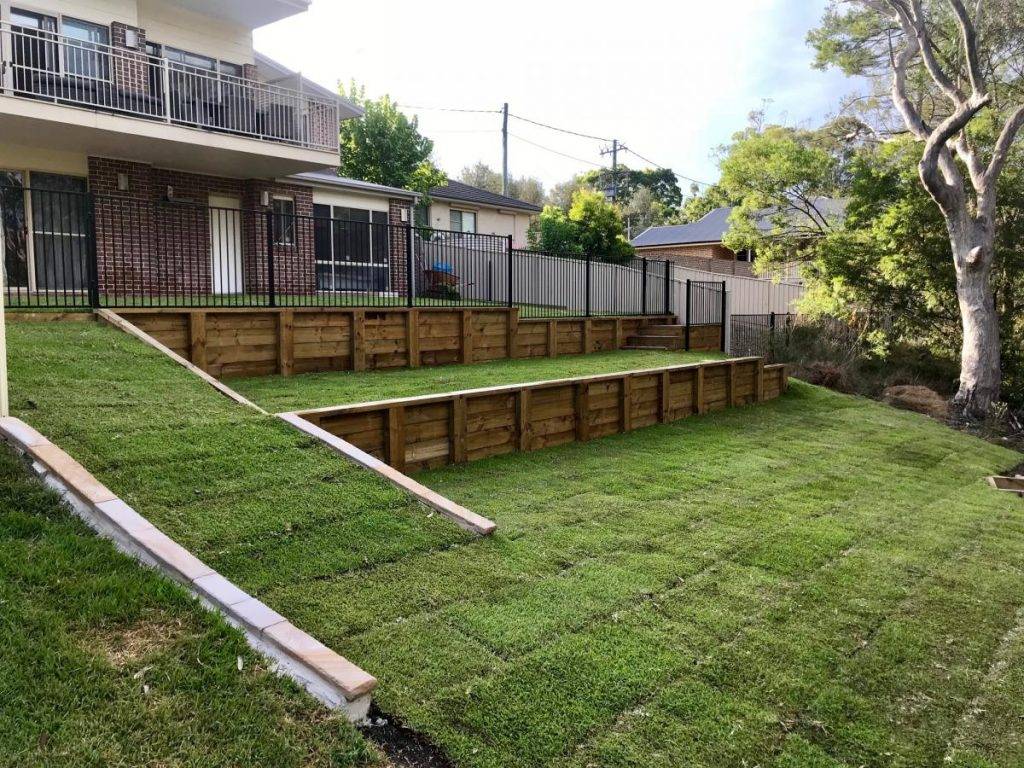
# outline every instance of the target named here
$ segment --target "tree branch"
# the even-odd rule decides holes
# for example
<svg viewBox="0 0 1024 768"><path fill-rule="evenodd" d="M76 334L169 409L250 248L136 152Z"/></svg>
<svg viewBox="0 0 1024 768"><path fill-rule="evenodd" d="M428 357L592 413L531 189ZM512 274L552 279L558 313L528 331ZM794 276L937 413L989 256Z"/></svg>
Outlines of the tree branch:
<svg viewBox="0 0 1024 768"><path fill-rule="evenodd" d="M949 178L949 169L943 167L942 174L944 178L940 177L940 165L946 166L943 155L949 158L948 142L965 128L970 121L979 111L990 104L991 97L987 95L979 97L974 96L936 128L926 142L924 153L919 167L922 180L927 190L947 214L960 214L963 202L964 191L961 184L957 184ZM954 166L952 170L959 176Z"/></svg>
<svg viewBox="0 0 1024 768"><path fill-rule="evenodd" d="M1010 150L1019 133L1024 126L1024 106L1020 106L1014 113L1005 125L995 146L993 156L985 176L986 185L994 185L1006 164Z"/></svg>
<svg viewBox="0 0 1024 768"><path fill-rule="evenodd" d="M972 89L975 95L985 92L986 86L979 62L976 30L961 0L947 0L957 19L966 55L968 74Z"/></svg>

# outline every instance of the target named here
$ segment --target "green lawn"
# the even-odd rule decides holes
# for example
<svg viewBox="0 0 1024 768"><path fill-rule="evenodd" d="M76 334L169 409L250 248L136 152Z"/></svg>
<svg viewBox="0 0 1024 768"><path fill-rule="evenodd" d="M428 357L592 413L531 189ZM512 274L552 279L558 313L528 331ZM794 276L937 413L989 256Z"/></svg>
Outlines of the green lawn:
<svg viewBox="0 0 1024 768"><path fill-rule="evenodd" d="M94 535L65 509L55 494L43 488L14 454L0 447L0 671L0 766L65 766L69 768L139 766L283 766L336 768L377 763L376 754L342 716L331 714L295 686L267 670L262 659L251 652L239 633L202 609L179 588L140 566Z"/></svg>
<svg viewBox="0 0 1024 768"><path fill-rule="evenodd" d="M99 326L26 324L11 327L13 408L227 575L379 678L378 703L441 745L459 766L932 766L1019 766L1024 764L1024 502L986 487L984 476L1019 463L1021 456L961 434L919 416L796 383L782 400L594 441L424 473L421 481L499 523L493 538L471 539L290 432L229 402L131 340Z"/></svg>
<svg viewBox="0 0 1024 768"><path fill-rule="evenodd" d="M228 385L271 412L281 412L344 404L432 394L458 390L660 367L720 358L718 353L642 350L623 350L586 355L496 361L465 366L456 365L382 371L313 373L290 377L272 376L226 379Z"/></svg>

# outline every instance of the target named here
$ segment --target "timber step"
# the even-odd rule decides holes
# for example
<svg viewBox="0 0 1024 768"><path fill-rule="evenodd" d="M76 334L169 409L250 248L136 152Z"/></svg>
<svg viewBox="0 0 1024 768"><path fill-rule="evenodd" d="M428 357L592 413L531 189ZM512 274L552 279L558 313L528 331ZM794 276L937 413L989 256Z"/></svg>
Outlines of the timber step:
<svg viewBox="0 0 1024 768"><path fill-rule="evenodd" d="M678 350L684 349L686 339L682 336L670 335L648 335L645 328L644 334L632 336L628 337L626 347L631 348Z"/></svg>
<svg viewBox="0 0 1024 768"><path fill-rule="evenodd" d="M650 336L683 336L685 333L685 326L681 325L660 325L650 325L644 326L640 329L641 335Z"/></svg>

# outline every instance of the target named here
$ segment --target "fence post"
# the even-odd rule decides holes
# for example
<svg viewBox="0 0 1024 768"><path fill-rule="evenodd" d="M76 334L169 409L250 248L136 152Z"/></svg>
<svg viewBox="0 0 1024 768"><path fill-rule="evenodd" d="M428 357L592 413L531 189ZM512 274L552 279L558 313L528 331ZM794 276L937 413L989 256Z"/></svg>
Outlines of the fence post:
<svg viewBox="0 0 1024 768"><path fill-rule="evenodd" d="M591 314L591 290L592 268L592 256L588 253L585 258L585 267L586 271L585 278L585 316L589 317Z"/></svg>
<svg viewBox="0 0 1024 768"><path fill-rule="evenodd" d="M775 343L776 321L776 316L775 312L769 312L769 337L768 352L769 360L774 361L775 357Z"/></svg>
<svg viewBox="0 0 1024 768"><path fill-rule="evenodd" d="M89 272L88 299L91 307L98 308L100 304L99 289L98 260L98 246L95 216L95 196L89 192L86 196L86 212L88 240L87 251L87 261Z"/></svg>
<svg viewBox="0 0 1024 768"><path fill-rule="evenodd" d="M647 296L648 262L645 257L641 257L643 265L642 276L642 287L641 291L642 295L641 300L641 315L647 315Z"/></svg>
<svg viewBox="0 0 1024 768"><path fill-rule="evenodd" d="M727 313L727 282L722 280L721 287L721 352L727 352L727 335L726 328L728 320Z"/></svg>
<svg viewBox="0 0 1024 768"><path fill-rule="evenodd" d="M671 314L671 262L667 258L664 263L665 265L665 271L664 310L664 314L668 315Z"/></svg>
<svg viewBox="0 0 1024 768"><path fill-rule="evenodd" d="M507 239L508 267L508 297L507 304L510 308L514 306L514 292L513 292L514 266L513 236L508 234Z"/></svg>
<svg viewBox="0 0 1024 768"><path fill-rule="evenodd" d="M265 212L267 237L266 236L267 253L267 267L268 271L267 284L269 306L273 307L276 306L276 296L274 252L275 248L274 215L272 209Z"/></svg>
<svg viewBox="0 0 1024 768"><path fill-rule="evenodd" d="M412 308L414 305L414 294L413 271L414 266L413 249L413 241L414 231L411 222L406 224L405 230L406 248L406 289L407 307Z"/></svg>
<svg viewBox="0 0 1024 768"><path fill-rule="evenodd" d="M685 310L685 347L688 352L691 348L691 315L692 293L692 281L688 278L686 281L686 286L685 301L686 305Z"/></svg>

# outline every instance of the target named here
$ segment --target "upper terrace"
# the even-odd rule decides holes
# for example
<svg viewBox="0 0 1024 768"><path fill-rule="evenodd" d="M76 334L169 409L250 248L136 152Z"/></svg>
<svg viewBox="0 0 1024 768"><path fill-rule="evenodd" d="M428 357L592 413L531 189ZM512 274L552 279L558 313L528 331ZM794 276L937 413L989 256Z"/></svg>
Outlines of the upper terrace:
<svg viewBox="0 0 1024 768"><path fill-rule="evenodd" d="M252 52L252 29L302 11L308 4L299 0L207 3L190 0L164 4L140 0L102 19L82 3L59 3L49 12L31 10L0 1L0 59L3 75L0 84L0 129L12 143L136 159L182 169L245 176L278 176L336 163L339 121L359 115L359 109L323 88Z"/></svg>

